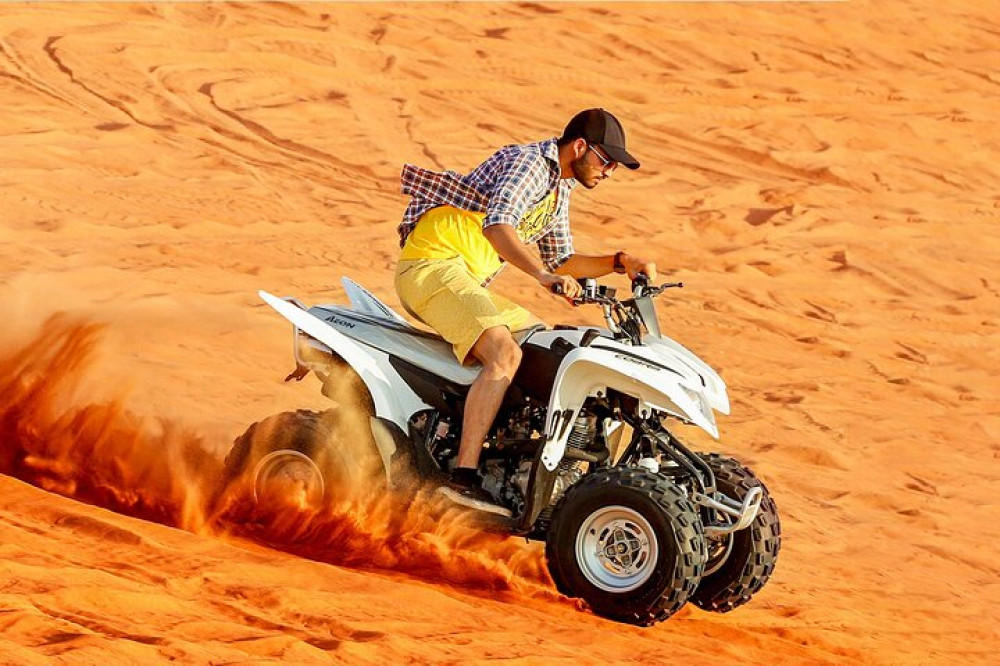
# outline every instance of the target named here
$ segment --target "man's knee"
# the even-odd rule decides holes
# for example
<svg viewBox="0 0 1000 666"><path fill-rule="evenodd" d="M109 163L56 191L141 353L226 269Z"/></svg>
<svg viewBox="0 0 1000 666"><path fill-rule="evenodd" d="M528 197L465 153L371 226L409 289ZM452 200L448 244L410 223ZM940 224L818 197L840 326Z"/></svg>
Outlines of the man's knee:
<svg viewBox="0 0 1000 666"><path fill-rule="evenodd" d="M483 364L486 369L503 375L509 378L513 377L519 367L522 355L522 351L507 328L501 326L489 329L484 332L475 346L476 356Z"/></svg>

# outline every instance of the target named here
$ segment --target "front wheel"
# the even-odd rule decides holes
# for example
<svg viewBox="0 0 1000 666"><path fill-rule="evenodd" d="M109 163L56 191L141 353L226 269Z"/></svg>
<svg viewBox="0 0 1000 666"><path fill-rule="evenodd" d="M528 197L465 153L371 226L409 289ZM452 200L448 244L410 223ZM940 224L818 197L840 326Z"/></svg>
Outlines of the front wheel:
<svg viewBox="0 0 1000 666"><path fill-rule="evenodd" d="M726 496L741 502L751 488L762 488L763 496L756 518L748 527L737 532L708 539L709 560L705 574L698 589L691 598L692 603L705 610L715 612L728 612L745 603L764 586L772 574L781 544L780 522L776 507L763 484L751 471L734 459L713 454L701 455L712 469L715 476L717 489Z"/></svg>
<svg viewBox="0 0 1000 666"><path fill-rule="evenodd" d="M547 565L559 590L568 596L583 598L597 614L620 622L648 626L665 619L680 609L698 585L707 557L702 525L695 508L680 489L665 478L635 468L614 468L589 474L569 489L555 509L546 544Z"/></svg>

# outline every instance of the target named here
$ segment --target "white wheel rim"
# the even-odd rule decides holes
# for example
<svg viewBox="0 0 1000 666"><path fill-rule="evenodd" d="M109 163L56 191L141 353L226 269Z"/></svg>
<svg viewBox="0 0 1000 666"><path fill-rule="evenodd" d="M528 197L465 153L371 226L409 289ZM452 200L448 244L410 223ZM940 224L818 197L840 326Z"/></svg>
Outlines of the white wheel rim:
<svg viewBox="0 0 1000 666"><path fill-rule="evenodd" d="M640 513L628 507L614 505L601 508L586 518L577 533L576 546L576 558L582 572L588 581L600 589L608 592L621 593L636 589L648 580L656 568L658 557L658 542L652 526Z"/></svg>
<svg viewBox="0 0 1000 666"><path fill-rule="evenodd" d="M269 453L258 462L253 471L253 490L255 503L264 496L267 485L273 481L280 480L297 488L303 499L309 504L318 504L325 495L325 486L322 473L314 461L301 452L286 449Z"/></svg>

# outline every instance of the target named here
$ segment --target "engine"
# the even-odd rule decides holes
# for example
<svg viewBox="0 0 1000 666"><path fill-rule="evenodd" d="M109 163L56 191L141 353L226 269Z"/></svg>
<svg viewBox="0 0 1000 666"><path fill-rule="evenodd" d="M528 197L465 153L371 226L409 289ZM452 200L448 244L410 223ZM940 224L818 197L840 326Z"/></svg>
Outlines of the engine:
<svg viewBox="0 0 1000 666"><path fill-rule="evenodd" d="M523 509L528 490L533 458L543 439L539 433L544 432L546 411L540 404L529 402L506 414L506 423L489 442L481 463L482 488L502 504L509 507L517 514ZM458 447L458 434L449 421L428 410L415 417L411 424L423 435L430 454L446 472L453 463L453 459ZM588 463L575 460L563 460L557 469L553 492L548 505L540 517L544 519L569 488L580 480L587 469ZM593 451L598 435L598 416L585 407L574 423L567 439L567 447Z"/></svg>
<svg viewBox="0 0 1000 666"><path fill-rule="evenodd" d="M508 483L503 464L492 460L484 470L484 488L499 500L504 501L518 510L522 507L527 494L532 462L529 458L520 462L515 472L510 475ZM586 463L570 460L563 460L558 467L552 495L549 505L543 512L542 517L546 516L569 488L580 480L585 470ZM590 449L597 435L597 417L592 414L583 413L577 419L568 438L567 446L582 449Z"/></svg>

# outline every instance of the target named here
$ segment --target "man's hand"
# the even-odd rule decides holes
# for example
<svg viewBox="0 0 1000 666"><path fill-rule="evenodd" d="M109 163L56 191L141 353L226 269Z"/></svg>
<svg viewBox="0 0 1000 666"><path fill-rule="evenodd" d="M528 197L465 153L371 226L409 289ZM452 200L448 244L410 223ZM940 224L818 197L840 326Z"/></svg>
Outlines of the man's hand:
<svg viewBox="0 0 1000 666"><path fill-rule="evenodd" d="M569 300L576 298L582 295L582 287L576 279L570 276L563 276L545 272L538 276L538 283L547 290L551 291L554 285L562 285L562 295Z"/></svg>
<svg viewBox="0 0 1000 666"><path fill-rule="evenodd" d="M622 253L621 259L621 263L625 268L630 279L634 280L639 273L643 273L653 282L657 279L656 263L624 253Z"/></svg>

